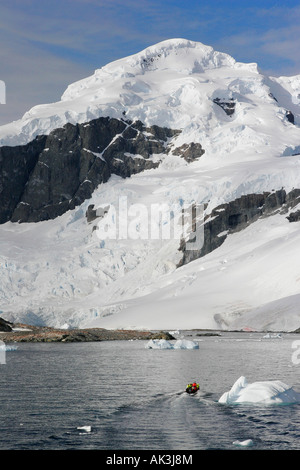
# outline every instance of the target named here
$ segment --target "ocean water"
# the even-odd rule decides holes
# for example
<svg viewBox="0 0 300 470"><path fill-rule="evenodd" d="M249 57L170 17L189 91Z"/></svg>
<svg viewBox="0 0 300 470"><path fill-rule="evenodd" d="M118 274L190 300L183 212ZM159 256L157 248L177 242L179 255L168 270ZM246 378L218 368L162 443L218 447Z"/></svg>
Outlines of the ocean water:
<svg viewBox="0 0 300 470"><path fill-rule="evenodd" d="M0 364L0 408L1 412L0 433L0 450L173 450L226 450L241 449L238 443L251 439L251 450L300 450L300 404L267 406L255 405L220 405L218 399L242 374L250 382L262 380L281 380L300 392L300 365L293 360L293 343L300 336L287 334L279 338L264 339L261 333L224 333L220 336L197 336L197 332L185 332L185 338L199 341L199 350L156 350L144 348L148 341L122 341L62 344L19 343L16 351L7 351L5 364ZM184 392L187 383L195 380L200 383L200 392L192 396Z"/></svg>

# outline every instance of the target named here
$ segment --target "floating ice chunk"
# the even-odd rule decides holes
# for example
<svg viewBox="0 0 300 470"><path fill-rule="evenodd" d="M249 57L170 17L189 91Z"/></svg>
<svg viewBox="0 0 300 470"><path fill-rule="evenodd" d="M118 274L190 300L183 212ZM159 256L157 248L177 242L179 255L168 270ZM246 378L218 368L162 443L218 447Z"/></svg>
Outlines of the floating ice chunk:
<svg viewBox="0 0 300 470"><path fill-rule="evenodd" d="M77 427L77 429L83 431L87 432L91 432L91 426L86 426L88 425L84 426Z"/></svg>
<svg viewBox="0 0 300 470"><path fill-rule="evenodd" d="M196 342L190 340L180 339L176 341L174 345L174 349L199 349L199 344Z"/></svg>
<svg viewBox="0 0 300 470"><path fill-rule="evenodd" d="M13 351L18 349L18 346L11 345L1 344L1 341L0 343L0 351Z"/></svg>
<svg viewBox="0 0 300 470"><path fill-rule="evenodd" d="M281 333L273 334L268 333L262 337L265 339L279 338L283 338L282 337Z"/></svg>
<svg viewBox="0 0 300 470"><path fill-rule="evenodd" d="M238 440L233 442L233 444L238 446L245 447L249 447L253 446L253 441L250 439L246 439L248 440L240 441Z"/></svg>
<svg viewBox="0 0 300 470"><path fill-rule="evenodd" d="M147 343L145 347L148 349L199 349L199 344L196 342L182 339L178 340L173 344L170 342L166 340L162 339L158 340L151 340Z"/></svg>
<svg viewBox="0 0 300 470"><path fill-rule="evenodd" d="M278 380L274 381L264 381L248 384L245 377L241 376L234 384L229 392L225 392L219 399L219 403L228 404L250 403L253 404L290 404L300 402L300 393L295 392L292 387L289 386Z"/></svg>
<svg viewBox="0 0 300 470"><path fill-rule="evenodd" d="M173 345L169 342L167 340L161 339L159 340L151 340L146 344L146 348L151 349L173 349Z"/></svg>

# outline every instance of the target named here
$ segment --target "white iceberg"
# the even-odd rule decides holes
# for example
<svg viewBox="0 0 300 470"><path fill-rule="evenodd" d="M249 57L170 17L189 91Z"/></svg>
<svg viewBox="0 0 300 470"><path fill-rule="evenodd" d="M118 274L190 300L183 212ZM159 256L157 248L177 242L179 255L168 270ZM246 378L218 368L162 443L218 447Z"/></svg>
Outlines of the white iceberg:
<svg viewBox="0 0 300 470"><path fill-rule="evenodd" d="M219 399L219 403L228 404L238 404L242 403L261 404L291 404L300 402L300 393L295 392L292 387L278 380L272 381L261 381L248 384L245 377L241 376L234 384L229 392L225 392Z"/></svg>
<svg viewBox="0 0 300 470"><path fill-rule="evenodd" d="M162 339L158 340L151 340L146 344L145 348L150 349L199 349L199 344L196 342L190 340L186 340L182 339L178 340L173 344L170 342L166 340Z"/></svg>
<svg viewBox="0 0 300 470"><path fill-rule="evenodd" d="M265 339L269 339L276 338L281 339L282 337L282 335L280 333L276 334L272 334L268 333L262 337Z"/></svg>
<svg viewBox="0 0 300 470"><path fill-rule="evenodd" d="M151 340L147 343L145 347L148 349L173 349L173 346L169 341L162 339L158 340Z"/></svg>
<svg viewBox="0 0 300 470"><path fill-rule="evenodd" d="M251 439L247 439L243 441L239 441L239 440L233 442L233 446L234 445L242 447L249 447L253 446L253 441Z"/></svg>
<svg viewBox="0 0 300 470"><path fill-rule="evenodd" d="M84 426L80 426L76 428L79 430L81 430L85 432L91 432L92 429L91 426L85 425Z"/></svg>
<svg viewBox="0 0 300 470"><path fill-rule="evenodd" d="M190 340L180 339L181 340L177 340L174 345L174 349L199 349L199 344L196 342Z"/></svg>
<svg viewBox="0 0 300 470"><path fill-rule="evenodd" d="M3 343L1 345L1 341L0 343L0 351L13 351L18 349L18 346L11 345L7 345Z"/></svg>

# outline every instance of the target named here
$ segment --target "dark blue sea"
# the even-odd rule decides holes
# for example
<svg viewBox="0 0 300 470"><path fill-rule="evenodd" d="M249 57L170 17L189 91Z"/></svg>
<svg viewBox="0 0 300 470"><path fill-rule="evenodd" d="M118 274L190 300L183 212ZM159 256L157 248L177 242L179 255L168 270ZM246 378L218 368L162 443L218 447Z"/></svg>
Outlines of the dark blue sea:
<svg viewBox="0 0 300 470"><path fill-rule="evenodd" d="M259 405L222 405L217 402L223 392L228 391L236 380L243 375L249 382L280 379L300 392L300 365L293 361L293 342L300 337L292 334L283 334L281 338L264 339L261 333L223 333L219 336L198 336L199 332L184 332L185 338L199 341L199 349L189 350L154 350L145 348L147 341L121 341L78 343L19 343L16 350L6 351L6 362L0 365L0 406L1 414L0 437L0 450L177 450L242 450L241 442L251 439L251 446L247 446L247 450L300 450L300 404L263 406ZM184 392L187 382L198 380L201 389L196 395L190 396Z"/></svg>

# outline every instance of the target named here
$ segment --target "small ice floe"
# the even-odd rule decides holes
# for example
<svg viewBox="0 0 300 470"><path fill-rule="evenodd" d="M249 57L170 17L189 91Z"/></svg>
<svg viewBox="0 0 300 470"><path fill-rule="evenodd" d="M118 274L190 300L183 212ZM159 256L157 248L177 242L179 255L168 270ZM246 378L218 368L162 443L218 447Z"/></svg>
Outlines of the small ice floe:
<svg viewBox="0 0 300 470"><path fill-rule="evenodd" d="M148 349L199 349L199 344L196 342L189 340L177 340L174 344L169 341L162 339L158 340L151 340L146 344L145 348Z"/></svg>
<svg viewBox="0 0 300 470"><path fill-rule="evenodd" d="M233 446L234 445L242 447L249 447L253 446L254 443L253 442L251 439L247 439L243 441L241 441L237 440L233 442Z"/></svg>
<svg viewBox="0 0 300 470"><path fill-rule="evenodd" d="M85 425L87 426L83 426L77 427L77 430L83 431L87 433L90 432L91 432L92 429L91 426Z"/></svg>
<svg viewBox="0 0 300 470"><path fill-rule="evenodd" d="M172 335L179 335L180 334L180 330L178 328L177 330L171 331L168 332Z"/></svg>
<svg viewBox="0 0 300 470"><path fill-rule="evenodd" d="M282 337L281 333L272 334L268 333L262 337L265 339L272 339L274 338L281 339Z"/></svg>
<svg viewBox="0 0 300 470"><path fill-rule="evenodd" d="M250 404L265 404L269 405L276 404L291 404L300 402L300 393L295 392L292 387L278 380L272 381L261 381L248 384L245 377L241 376L233 385L230 391L224 393L219 399L219 403L226 404L239 404L243 403Z"/></svg>
<svg viewBox="0 0 300 470"><path fill-rule="evenodd" d="M14 351L18 349L18 346L12 345L7 345L3 343L1 344L0 342L0 351Z"/></svg>

